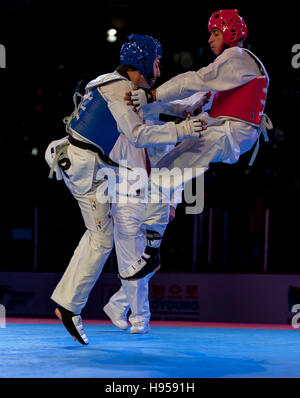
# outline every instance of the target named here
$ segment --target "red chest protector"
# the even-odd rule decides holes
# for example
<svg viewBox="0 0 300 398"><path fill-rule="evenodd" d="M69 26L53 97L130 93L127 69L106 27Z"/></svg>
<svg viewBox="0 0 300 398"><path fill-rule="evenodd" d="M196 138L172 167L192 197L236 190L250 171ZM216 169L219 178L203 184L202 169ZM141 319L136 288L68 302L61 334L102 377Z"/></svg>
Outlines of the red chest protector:
<svg viewBox="0 0 300 398"><path fill-rule="evenodd" d="M211 108L209 115L214 118L221 116L226 116L231 117L245 121L255 125L260 125L262 114L264 110L267 93L268 83L266 76L260 76L239 87L228 90L215 92Z"/></svg>

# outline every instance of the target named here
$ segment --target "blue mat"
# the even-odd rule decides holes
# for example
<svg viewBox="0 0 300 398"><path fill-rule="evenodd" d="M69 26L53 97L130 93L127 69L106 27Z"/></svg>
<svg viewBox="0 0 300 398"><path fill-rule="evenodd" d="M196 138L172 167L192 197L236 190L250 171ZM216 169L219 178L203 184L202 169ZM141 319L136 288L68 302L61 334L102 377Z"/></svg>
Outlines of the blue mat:
<svg viewBox="0 0 300 398"><path fill-rule="evenodd" d="M0 329L0 377L15 378L210 378L267 378L300 377L300 332L293 330L231 329L211 328L168 327L152 326L150 333L143 335L133 335L109 325L84 325L89 339L89 346L83 346L73 341L61 325L53 324L7 324L6 328Z"/></svg>

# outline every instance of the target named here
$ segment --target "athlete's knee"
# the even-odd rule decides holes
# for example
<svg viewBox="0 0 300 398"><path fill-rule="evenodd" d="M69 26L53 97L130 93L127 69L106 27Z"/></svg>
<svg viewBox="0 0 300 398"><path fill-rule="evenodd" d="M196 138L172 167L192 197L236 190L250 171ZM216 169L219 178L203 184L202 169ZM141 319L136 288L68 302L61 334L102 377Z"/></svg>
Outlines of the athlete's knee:
<svg viewBox="0 0 300 398"><path fill-rule="evenodd" d="M128 215L127 218L125 213L121 218L120 216L116 218L115 217L115 222L114 227L116 230L119 236L123 238L134 238L142 234L140 227L142 216L134 215L136 216Z"/></svg>
<svg viewBox="0 0 300 398"><path fill-rule="evenodd" d="M101 249L108 250L112 250L113 246L113 233L112 231L108 231L104 233L103 234L100 230L99 232L90 232L89 235L90 243L93 248L97 250Z"/></svg>
<svg viewBox="0 0 300 398"><path fill-rule="evenodd" d="M136 205L134 208L129 205L121 207L120 205L114 209L114 215L115 227L119 236L133 238L138 236L142 234L140 229L140 225L145 213L145 206Z"/></svg>
<svg viewBox="0 0 300 398"><path fill-rule="evenodd" d="M126 238L134 238L140 235L142 235L142 232L140 228L140 223L132 222L128 222L126 225L124 224L118 226L118 235L123 237Z"/></svg>

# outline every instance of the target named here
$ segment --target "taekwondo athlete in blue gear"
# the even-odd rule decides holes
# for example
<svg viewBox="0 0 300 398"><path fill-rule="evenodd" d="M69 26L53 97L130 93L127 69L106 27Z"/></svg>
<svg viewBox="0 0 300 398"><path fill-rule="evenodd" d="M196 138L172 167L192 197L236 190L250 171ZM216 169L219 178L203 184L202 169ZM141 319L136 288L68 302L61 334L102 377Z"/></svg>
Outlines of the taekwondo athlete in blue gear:
<svg viewBox="0 0 300 398"><path fill-rule="evenodd" d="M84 330L80 314L86 303L90 292L98 278L113 247L113 229L110 211L110 204L107 200L103 189L104 200L99 200L99 188L105 184L105 178L97 179L97 173L105 168L109 167L117 173L120 159L109 159L109 150L114 146L117 136L116 131L127 138L136 148L153 147L165 144L175 145L178 141L192 137L199 138L200 125L197 120L190 120L176 125L172 122L161 125L148 126L144 124L140 116L126 105L123 99L126 92L130 91L145 74L145 88L150 88L148 81L155 78L153 71L154 62L160 55L160 45L155 39L145 35L130 35L130 44L122 46L121 55L121 66L114 72L99 76L87 84L85 93L77 107L76 101L78 94L74 95L75 108L73 113L64 119L68 136L49 144L45 156L50 168L50 177L55 170L58 179L63 179L73 196L78 202L86 228L66 270L51 297L58 305L55 312L71 335L82 344L89 344ZM128 68L124 68L130 60Z"/></svg>

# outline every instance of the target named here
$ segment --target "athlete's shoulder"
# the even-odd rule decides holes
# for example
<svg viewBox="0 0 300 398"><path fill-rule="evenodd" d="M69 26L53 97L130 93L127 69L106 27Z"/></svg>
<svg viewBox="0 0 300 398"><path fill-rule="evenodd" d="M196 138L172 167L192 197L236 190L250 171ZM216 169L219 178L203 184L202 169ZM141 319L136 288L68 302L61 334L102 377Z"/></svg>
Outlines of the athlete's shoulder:
<svg viewBox="0 0 300 398"><path fill-rule="evenodd" d="M108 102L111 101L117 100L125 103L124 98L125 94L131 90L132 90L133 86L132 82L126 78L118 74L118 76L110 76L103 80L101 84L97 85L97 88Z"/></svg>
<svg viewBox="0 0 300 398"><path fill-rule="evenodd" d="M96 78L92 80L87 84L86 89L89 90L93 89L93 88L102 86L112 82L119 81L127 81L129 80L125 78L115 71L115 72L108 73L106 74L100 75Z"/></svg>
<svg viewBox="0 0 300 398"><path fill-rule="evenodd" d="M236 46L232 47L231 47L224 50L223 55L227 57L242 57L244 54L244 49L240 47Z"/></svg>
<svg viewBox="0 0 300 398"><path fill-rule="evenodd" d="M112 79L101 85L101 90L105 91L107 90L111 91L110 90L122 92L126 92L132 90L133 86L132 82L129 80L121 76L122 79Z"/></svg>

